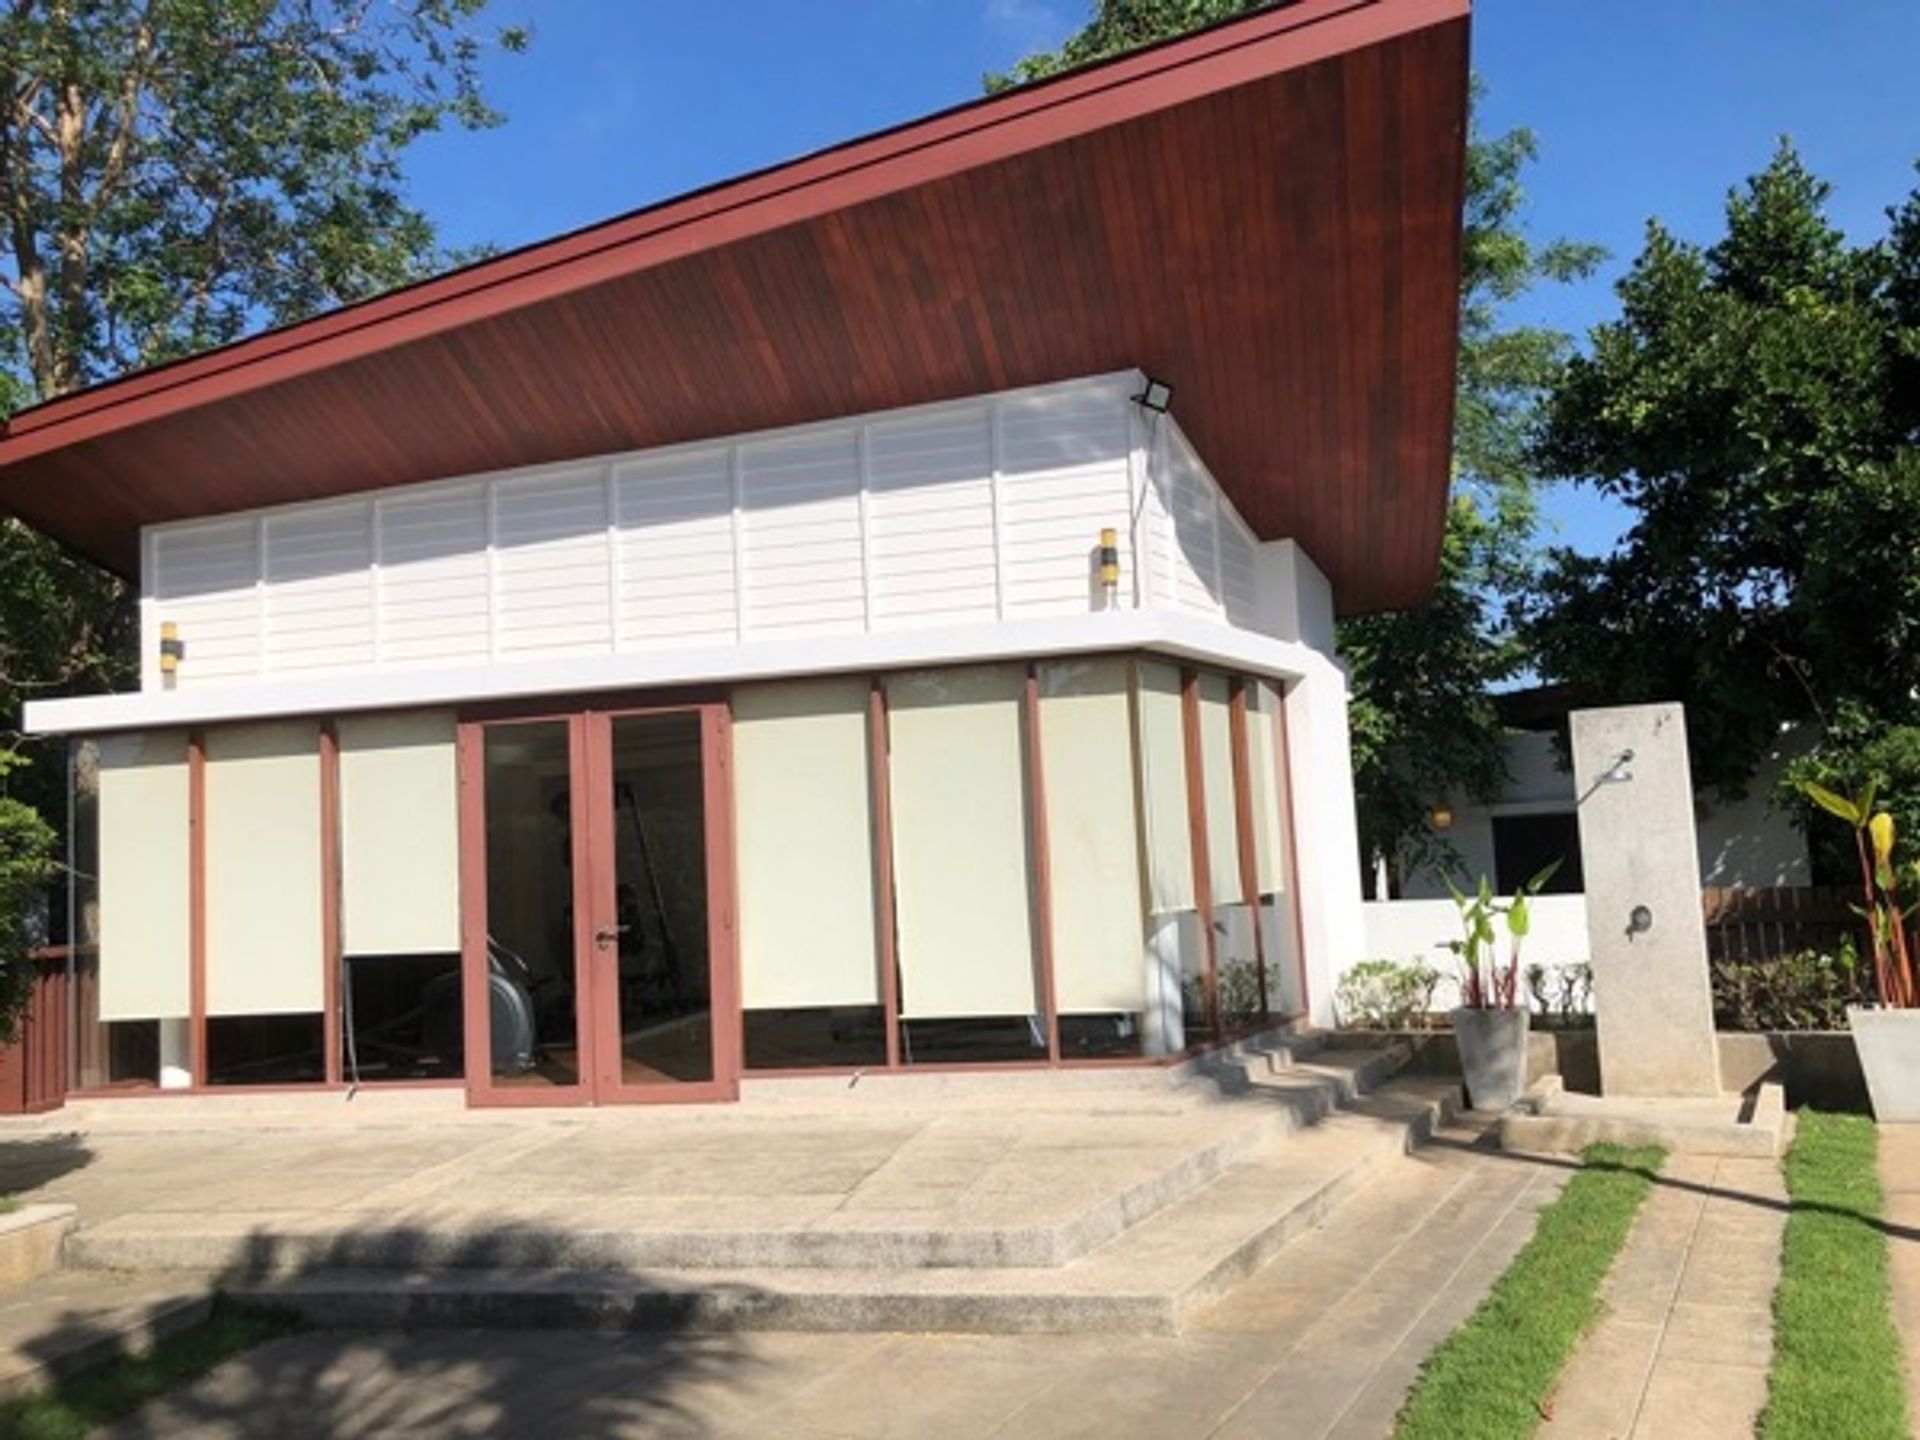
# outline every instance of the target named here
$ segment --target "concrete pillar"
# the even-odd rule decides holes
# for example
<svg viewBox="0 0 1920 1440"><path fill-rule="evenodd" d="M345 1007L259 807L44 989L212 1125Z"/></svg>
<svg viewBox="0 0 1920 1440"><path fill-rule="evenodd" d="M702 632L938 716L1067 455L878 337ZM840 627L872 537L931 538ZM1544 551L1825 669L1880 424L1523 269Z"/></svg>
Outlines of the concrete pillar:
<svg viewBox="0 0 1920 1440"><path fill-rule="evenodd" d="M161 1089L186 1089L192 1085L190 1050L190 1024L186 1018L164 1019L157 1022L158 1033L159 1065L158 1084Z"/></svg>
<svg viewBox="0 0 1920 1440"><path fill-rule="evenodd" d="M1161 914L1148 917L1146 955L1146 1009L1142 1017L1142 1049L1146 1056L1166 1056L1185 1048L1182 987L1182 914Z"/></svg>
<svg viewBox="0 0 1920 1440"><path fill-rule="evenodd" d="M1700 886L1690 767L1681 705L1660 704L1577 711L1571 715L1571 739L1591 957L1602 1092L1611 1096L1712 1096L1720 1093Z"/></svg>

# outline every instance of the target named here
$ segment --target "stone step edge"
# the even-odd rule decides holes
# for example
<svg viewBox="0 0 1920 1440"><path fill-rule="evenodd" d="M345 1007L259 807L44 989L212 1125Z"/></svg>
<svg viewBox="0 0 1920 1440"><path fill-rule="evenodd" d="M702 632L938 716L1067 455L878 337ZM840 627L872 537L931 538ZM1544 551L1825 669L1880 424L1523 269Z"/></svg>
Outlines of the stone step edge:
<svg viewBox="0 0 1920 1440"><path fill-rule="evenodd" d="M750 1284L731 1272L665 1271L647 1275L479 1270L464 1272L322 1271L282 1280L265 1277L225 1282L224 1289L240 1301L289 1307L312 1324L336 1327L679 1329L713 1331L1178 1334L1188 1316L1275 1259L1317 1225L1383 1164L1413 1149L1454 1114L1443 1096L1407 1104L1407 1114L1354 1152L1352 1161L1176 1286L1161 1290L992 1290L980 1284L986 1272L951 1270L948 1288L887 1288L883 1271L770 1271ZM1102 1257L1108 1265L1123 1261L1124 1235Z"/></svg>
<svg viewBox="0 0 1920 1440"><path fill-rule="evenodd" d="M210 1286L140 1308L133 1314L114 1312L84 1318L85 1331L62 1340L47 1338L34 1340L32 1355L16 1350L0 1350L0 1400L12 1400L35 1394L64 1379L147 1353L162 1340L203 1322L211 1312L214 1289Z"/></svg>
<svg viewBox="0 0 1920 1440"><path fill-rule="evenodd" d="M1261 1124L1248 1125L1055 1226L968 1231L790 1232L583 1232L525 1237L449 1232L429 1238L426 1254L419 1231L364 1231L346 1236L260 1231L244 1236L103 1232L82 1227L65 1241L65 1264L74 1269L218 1272L244 1264L250 1271L280 1274L312 1268L404 1270L420 1266L473 1269L562 1265L584 1269L655 1267L664 1269L809 1268L1054 1268L1070 1264L1211 1184L1246 1155L1358 1103L1395 1073L1406 1058L1390 1047L1376 1051L1346 1051L1354 1063L1287 1064L1270 1072L1273 1079L1300 1082ZM1262 1087L1259 1080L1247 1075L1242 1093Z"/></svg>

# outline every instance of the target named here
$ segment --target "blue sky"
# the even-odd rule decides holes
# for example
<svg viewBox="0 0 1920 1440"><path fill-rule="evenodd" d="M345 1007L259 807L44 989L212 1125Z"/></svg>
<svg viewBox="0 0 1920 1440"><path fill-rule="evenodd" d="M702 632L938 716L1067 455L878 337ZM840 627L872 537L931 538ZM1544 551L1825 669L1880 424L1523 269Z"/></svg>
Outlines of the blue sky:
<svg viewBox="0 0 1920 1440"><path fill-rule="evenodd" d="M496 131L435 136L416 150L411 170L416 199L439 221L448 243L520 244L977 96L981 75L1058 40L1083 22L1091 0L765 0L493 0L497 19L532 25L531 51L488 62L489 89L509 120ZM1726 188L1764 164L1779 135L1791 134L1814 170L1835 184L1832 216L1859 238L1881 233L1885 209L1914 185L1920 130L1920 0L1480 0L1474 19L1475 67L1487 85L1485 125L1534 129L1543 153L1529 180L1533 230L1604 243L1614 257L1593 282L1534 297L1524 314L1578 333L1611 313L1610 281L1638 249L1645 219L1656 214L1681 235L1712 237ZM1546 508L1562 539L1583 549L1604 549L1620 526L1619 513L1586 490L1555 486Z"/></svg>

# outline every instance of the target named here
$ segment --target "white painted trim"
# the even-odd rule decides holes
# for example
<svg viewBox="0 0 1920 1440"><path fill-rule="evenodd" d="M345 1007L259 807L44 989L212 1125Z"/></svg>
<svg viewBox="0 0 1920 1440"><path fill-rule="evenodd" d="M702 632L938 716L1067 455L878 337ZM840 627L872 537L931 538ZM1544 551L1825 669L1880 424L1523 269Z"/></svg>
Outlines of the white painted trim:
<svg viewBox="0 0 1920 1440"><path fill-rule="evenodd" d="M24 710L28 733L94 733L303 715L319 715L681 685L741 683L775 677L934 666L1124 650L1148 650L1190 662L1285 680L1340 674L1330 660L1305 646L1191 615L1141 610L1036 618L955 627L845 634L638 653L521 661L468 669L367 672L320 679L29 701Z"/></svg>
<svg viewBox="0 0 1920 1440"><path fill-rule="evenodd" d="M873 526L872 522L871 483L870 427L863 424L855 428L857 480L857 500L864 628L870 632L876 627L876 606Z"/></svg>
<svg viewBox="0 0 1920 1440"><path fill-rule="evenodd" d="M733 562L733 588L736 642L745 642L748 634L748 581L746 563L743 446L736 444L728 447L727 461L731 500L730 528Z"/></svg>
<svg viewBox="0 0 1920 1440"><path fill-rule="evenodd" d="M992 540L995 562L995 615L1004 619L1008 603L1010 562L1005 541L1005 511L1001 421L1003 407L997 399L987 405Z"/></svg>
<svg viewBox="0 0 1920 1440"><path fill-rule="evenodd" d="M377 671L385 668L384 624L386 589L382 520L385 507L383 497L375 496L368 508L370 571L369 595L371 608L369 644L373 667Z"/></svg>
<svg viewBox="0 0 1920 1440"><path fill-rule="evenodd" d="M1127 411L1128 440L1129 515L1128 536L1134 609L1145 609L1153 599L1150 572L1153 561L1154 538L1150 526L1144 538L1142 524L1149 496L1150 479L1146 448L1144 413L1138 404L1129 404Z"/></svg>
<svg viewBox="0 0 1920 1440"><path fill-rule="evenodd" d="M623 638L622 611L620 591L620 532L618 512L617 467L608 463L604 466L603 489L606 520L607 581L608 597L608 649L612 652L620 651Z"/></svg>

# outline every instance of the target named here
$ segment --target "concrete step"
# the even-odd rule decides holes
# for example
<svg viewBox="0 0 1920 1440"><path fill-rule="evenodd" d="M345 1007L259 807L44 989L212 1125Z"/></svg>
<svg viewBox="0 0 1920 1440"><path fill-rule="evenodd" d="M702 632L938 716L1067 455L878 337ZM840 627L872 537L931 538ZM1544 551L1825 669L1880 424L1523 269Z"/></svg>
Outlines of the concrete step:
<svg viewBox="0 0 1920 1440"><path fill-rule="evenodd" d="M1501 1147L1519 1153L1576 1155L1597 1142L1631 1146L1659 1145L1671 1154L1731 1158L1777 1159L1785 1150L1792 1131L1781 1085L1766 1081L1750 1095L1731 1094L1711 1099L1671 1099L1602 1097L1566 1092L1552 1075L1532 1089L1514 1109L1499 1117Z"/></svg>
<svg viewBox="0 0 1920 1440"><path fill-rule="evenodd" d="M0 1294L0 1398L11 1398L36 1391L64 1376L149 1350L160 1339L199 1322L210 1312L212 1288L203 1278L188 1276L142 1276L103 1272L54 1272L25 1287Z"/></svg>
<svg viewBox="0 0 1920 1440"><path fill-rule="evenodd" d="M1229 1166L1210 1183L1066 1265L1050 1267L899 1268L761 1267L692 1269L456 1268L422 1269L324 1268L293 1275L255 1275L222 1282L238 1298L290 1307L317 1324L348 1326L433 1326L1014 1333L1178 1333L1188 1315L1277 1258L1385 1165L1394 1163L1454 1112L1456 1087L1437 1081L1401 1081L1308 1129L1262 1146Z"/></svg>
<svg viewBox="0 0 1920 1440"><path fill-rule="evenodd" d="M79 1229L66 1242L65 1263L83 1269L179 1270L231 1274L291 1275L319 1270L536 1270L601 1272L796 1268L897 1270L924 1268L1050 1268L1068 1265L1218 1180L1250 1153L1326 1121L1389 1078L1405 1057L1395 1050L1333 1050L1312 1039L1292 1038L1219 1057L1181 1081L1165 1124L1206 1134L1204 1142L1170 1151L1168 1164L1123 1184L1086 1183L1084 1204L1051 1206L1046 1221L1031 1218L1031 1197L1016 1191L972 1197L962 1216L931 1225L910 1210L836 1213L806 1225L753 1228L694 1214L686 1226L662 1227L656 1219L524 1224L497 1216L457 1218L403 1215L370 1224L366 1216L280 1218L245 1212L132 1215ZM1076 1177L1063 1173L1056 1189L1072 1185ZM1084 1102L1071 1123L1086 1124Z"/></svg>

